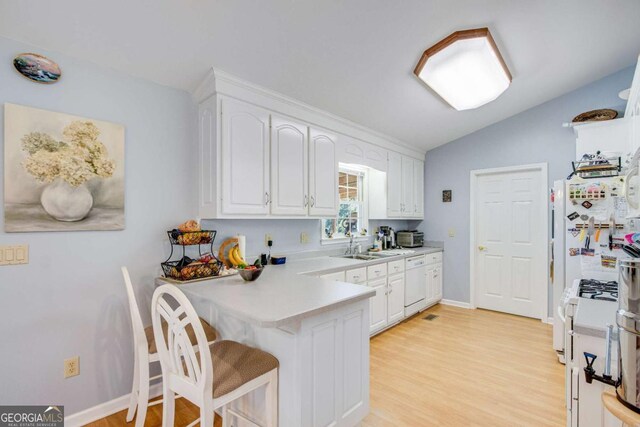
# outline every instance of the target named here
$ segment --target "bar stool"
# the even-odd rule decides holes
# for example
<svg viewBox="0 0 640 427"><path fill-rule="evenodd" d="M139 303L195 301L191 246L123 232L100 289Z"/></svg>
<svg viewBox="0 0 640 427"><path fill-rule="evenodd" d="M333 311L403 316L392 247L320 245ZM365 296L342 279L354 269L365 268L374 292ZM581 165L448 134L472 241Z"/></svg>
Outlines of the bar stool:
<svg viewBox="0 0 640 427"><path fill-rule="evenodd" d="M213 427L214 410L221 409L224 427L228 427L231 416L244 420L253 425L258 425L245 415L229 407L230 403L265 385L265 427L276 427L278 422L278 360L269 353L232 341L217 341L209 348L205 332L192 305L184 294L174 285L163 285L155 290L152 301L152 320L163 377L163 427L173 427L175 415L175 394L179 394L200 407L200 418L191 423L188 427L200 422L201 427ZM197 354L190 344L187 330L188 326L194 328L199 352ZM163 336L161 325L162 321L167 322L169 332L167 337ZM174 310L167 300L167 296L179 304Z"/></svg>
<svg viewBox="0 0 640 427"><path fill-rule="evenodd" d="M148 406L159 404L163 400L159 400L149 403L149 392L150 382L163 376L159 375L149 378L149 372L150 364L159 361L156 342L152 325L144 328L129 273L126 267L121 267L129 302L134 342L134 372L132 388L126 421L131 422L137 411L135 427L143 427ZM217 339L217 332L207 322L199 318L201 327L204 332L207 344L212 344ZM196 344L195 331L191 328L187 332L192 346ZM168 325L163 323L163 328L167 336Z"/></svg>

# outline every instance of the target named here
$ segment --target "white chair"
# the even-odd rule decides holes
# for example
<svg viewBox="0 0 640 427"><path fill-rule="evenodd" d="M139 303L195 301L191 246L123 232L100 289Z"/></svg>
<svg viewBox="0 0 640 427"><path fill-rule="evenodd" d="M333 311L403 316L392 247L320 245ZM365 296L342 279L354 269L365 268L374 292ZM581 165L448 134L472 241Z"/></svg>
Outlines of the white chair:
<svg viewBox="0 0 640 427"><path fill-rule="evenodd" d="M212 427L214 420L214 411L221 409L223 423L223 427L229 427L230 416L242 419L255 426L260 426L245 415L229 407L233 401L263 386L265 387L266 427L276 427L278 422L278 360L269 353L232 341L217 341L209 348L204 330L193 307L187 298L175 285L163 285L155 290L152 301L152 319L163 376L163 427L173 427L175 412L175 397L176 393L200 407L200 418L189 425L189 427L199 422L202 427ZM194 329L199 353L190 344L186 329L189 325ZM164 337L161 327L163 321L168 324L168 336Z"/></svg>
<svg viewBox="0 0 640 427"><path fill-rule="evenodd" d="M133 421L137 408L136 427L143 427L148 406L159 404L163 400L158 400L149 404L149 390L150 382L163 376L159 375L149 378L150 363L159 361L155 338L152 326L144 327L135 296L130 276L126 267L121 267L129 302L134 342L134 375L129 407L126 418L127 422ZM212 344L217 336L215 329L202 319L200 320L208 344ZM192 343L196 344L195 333L191 329L189 336Z"/></svg>

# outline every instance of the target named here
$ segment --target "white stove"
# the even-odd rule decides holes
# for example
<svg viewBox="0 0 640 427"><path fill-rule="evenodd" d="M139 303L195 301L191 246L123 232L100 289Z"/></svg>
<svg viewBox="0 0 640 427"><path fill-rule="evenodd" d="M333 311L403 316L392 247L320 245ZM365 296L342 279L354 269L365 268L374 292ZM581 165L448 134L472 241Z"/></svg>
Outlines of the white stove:
<svg viewBox="0 0 640 427"><path fill-rule="evenodd" d="M584 369L585 365L583 353L586 351L599 356L597 369L602 370L603 366L606 344L604 338L583 335L574 331L574 320L579 309L581 317L584 321L584 309L588 313L594 310L598 313L611 311L611 305L616 305L618 294L618 285L616 281L609 280L577 279L565 290L557 312L564 325L564 351L559 353L560 361L566 365L566 392L567 426L574 427L582 427L619 426L608 418L603 422L604 413L600 399L604 386L600 383L587 384L584 378Z"/></svg>
<svg viewBox="0 0 640 427"><path fill-rule="evenodd" d="M606 281L591 279L580 279L578 286L578 296L582 298L586 298L590 299L617 302L618 298L618 283L615 281Z"/></svg>

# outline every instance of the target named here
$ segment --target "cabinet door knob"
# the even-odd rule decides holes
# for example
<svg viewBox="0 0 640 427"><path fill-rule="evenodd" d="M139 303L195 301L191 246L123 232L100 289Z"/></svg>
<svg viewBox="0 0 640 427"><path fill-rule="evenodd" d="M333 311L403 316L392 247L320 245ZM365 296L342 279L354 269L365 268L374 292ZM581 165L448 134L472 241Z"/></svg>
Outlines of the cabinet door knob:
<svg viewBox="0 0 640 427"><path fill-rule="evenodd" d="M310 199L311 200L310 205L312 207L314 207L315 203L315 199L314 196L311 196Z"/></svg>
<svg viewBox="0 0 640 427"><path fill-rule="evenodd" d="M478 250L482 251L486 251L487 249L487 247L485 246L480 245L479 247L478 245Z"/></svg>

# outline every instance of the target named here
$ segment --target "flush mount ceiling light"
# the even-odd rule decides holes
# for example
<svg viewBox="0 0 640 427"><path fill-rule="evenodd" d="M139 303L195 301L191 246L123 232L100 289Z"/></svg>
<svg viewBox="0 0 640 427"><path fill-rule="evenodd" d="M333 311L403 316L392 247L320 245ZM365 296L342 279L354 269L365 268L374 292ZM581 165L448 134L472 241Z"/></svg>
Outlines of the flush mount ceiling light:
<svg viewBox="0 0 640 427"><path fill-rule="evenodd" d="M455 32L426 50L423 54L414 71L415 75L429 86L448 103L457 110L466 110L476 108L494 100L509 87L512 77L487 27Z"/></svg>

